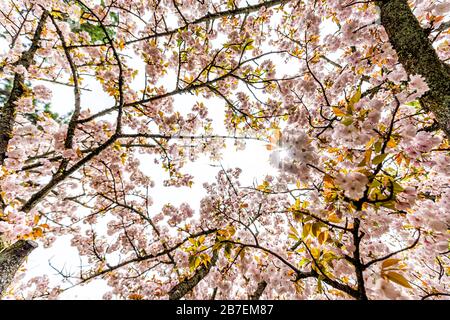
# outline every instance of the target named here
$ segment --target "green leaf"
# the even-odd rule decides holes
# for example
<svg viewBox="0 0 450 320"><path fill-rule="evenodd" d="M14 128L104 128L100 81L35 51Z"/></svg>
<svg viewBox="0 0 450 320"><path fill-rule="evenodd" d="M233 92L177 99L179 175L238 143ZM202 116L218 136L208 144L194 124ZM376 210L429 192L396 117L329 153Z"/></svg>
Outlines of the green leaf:
<svg viewBox="0 0 450 320"><path fill-rule="evenodd" d="M306 258L302 258L299 263L299 265L298 263L299 268L310 262L310 260Z"/></svg>
<svg viewBox="0 0 450 320"><path fill-rule="evenodd" d="M119 15L117 13L113 12L111 12L110 15L111 19L113 20L114 24L118 24L119 20Z"/></svg>
<svg viewBox="0 0 450 320"><path fill-rule="evenodd" d="M382 142L383 141L379 140L375 143L374 148L376 153L380 153L381 151L382 146Z"/></svg>
<svg viewBox="0 0 450 320"><path fill-rule="evenodd" d="M228 243L225 246L224 254L227 259L231 259L231 254L232 244Z"/></svg>
<svg viewBox="0 0 450 320"><path fill-rule="evenodd" d="M375 165L377 165L383 162L388 155L389 154L380 154L382 155L378 155L373 158L372 163Z"/></svg>
<svg viewBox="0 0 450 320"><path fill-rule="evenodd" d="M381 206L389 209L393 210L397 209L395 207L396 203L395 200L392 200L387 202L383 202L382 201Z"/></svg>
<svg viewBox="0 0 450 320"><path fill-rule="evenodd" d="M352 124L353 122L353 118L351 117L344 117L342 121L340 122L346 126L348 126Z"/></svg>
<svg viewBox="0 0 450 320"><path fill-rule="evenodd" d="M416 101L414 101L406 103L407 106L409 106L413 107L417 109L420 109L421 108L420 103L417 99Z"/></svg>
<svg viewBox="0 0 450 320"><path fill-rule="evenodd" d="M393 189L394 193L398 193L403 191L404 189L401 185L394 181L392 182L393 184Z"/></svg>
<svg viewBox="0 0 450 320"><path fill-rule="evenodd" d="M198 256L196 255L190 255L188 261L190 270L193 271L196 267L197 264L197 267L200 262L200 260Z"/></svg>

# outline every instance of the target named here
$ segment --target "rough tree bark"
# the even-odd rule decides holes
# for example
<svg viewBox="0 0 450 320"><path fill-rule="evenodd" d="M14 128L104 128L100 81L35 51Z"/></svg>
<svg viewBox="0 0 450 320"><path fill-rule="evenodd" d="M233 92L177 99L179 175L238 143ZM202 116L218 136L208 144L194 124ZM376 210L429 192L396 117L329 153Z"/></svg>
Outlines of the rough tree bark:
<svg viewBox="0 0 450 320"><path fill-rule="evenodd" d="M8 145L13 133L14 126L16 115L16 104L26 91L24 74L16 73L14 77L12 89L6 102L0 109L0 165L3 165L4 161L7 156ZM32 250L37 247L37 243L30 241L26 241L20 240L15 243L0 253L0 298L13 279L16 272L25 259ZM17 66L21 65L27 70L33 62L34 56L39 46L39 44L48 14L45 10L38 23L29 49L23 52L20 59L16 63ZM0 210L4 208L4 202L0 197Z"/></svg>
<svg viewBox="0 0 450 320"><path fill-rule="evenodd" d="M409 75L419 75L423 76L429 87L430 91L420 99L422 106L428 111L433 113L440 127L450 139L450 66L439 59L439 58L426 31L420 25L417 19L409 7L407 0L385 0L376 2L381 11L381 22L387 33L390 41L398 56L400 62Z"/></svg>
<svg viewBox="0 0 450 320"><path fill-rule="evenodd" d="M184 297L188 293L209 273L210 269L214 266L217 261L218 257L218 250L214 250L212 258L210 262L207 266L203 265L199 267L193 276L182 281L173 287L169 292L169 300L178 300Z"/></svg>
<svg viewBox="0 0 450 320"><path fill-rule="evenodd" d="M249 295L249 300L259 300L262 295L264 291L267 286L267 282L263 280L262 281L258 283L257 289L255 291L252 295Z"/></svg>
<svg viewBox="0 0 450 320"><path fill-rule="evenodd" d="M26 258L37 246L36 242L29 240L19 240L11 246L0 252L0 299L4 293L11 283L13 279L15 274Z"/></svg>
<svg viewBox="0 0 450 320"><path fill-rule="evenodd" d="M16 114L16 103L21 98L25 91L24 76L17 72L14 77L13 84L10 95L4 106L0 110L0 165L5 161L9 141L12 137L13 130ZM31 45L29 49L23 53L20 59L16 64L18 66L20 65L27 69L29 68L33 61L35 53L39 47L39 40L41 39L41 35L44 28L48 14L45 10L39 21L33 37Z"/></svg>

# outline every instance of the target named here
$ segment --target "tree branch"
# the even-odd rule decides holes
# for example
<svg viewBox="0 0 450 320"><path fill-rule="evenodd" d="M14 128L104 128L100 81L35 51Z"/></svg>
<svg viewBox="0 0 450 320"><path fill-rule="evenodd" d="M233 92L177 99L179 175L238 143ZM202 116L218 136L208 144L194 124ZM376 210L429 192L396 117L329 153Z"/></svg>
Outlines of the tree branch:
<svg viewBox="0 0 450 320"><path fill-rule="evenodd" d="M364 270L371 266L373 264L378 262L383 261L397 254L411 249L415 247L419 241L421 234L420 229L416 229L418 230L418 236L412 244L407 247L401 249L384 256L373 260L363 265L363 268Z"/></svg>

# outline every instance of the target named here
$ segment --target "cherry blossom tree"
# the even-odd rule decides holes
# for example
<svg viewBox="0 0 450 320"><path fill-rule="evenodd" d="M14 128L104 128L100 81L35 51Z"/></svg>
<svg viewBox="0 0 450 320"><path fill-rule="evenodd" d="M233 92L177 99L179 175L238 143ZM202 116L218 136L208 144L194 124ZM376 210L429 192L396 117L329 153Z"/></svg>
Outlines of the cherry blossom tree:
<svg viewBox="0 0 450 320"><path fill-rule="evenodd" d="M449 297L450 156L449 152L450 116L450 6L446 1L400 0L368 1L310 0L283 1L117 0L11 0L0 3L1 34L9 46L0 57L2 79L0 119L0 293L10 298L56 298L67 289L103 278L110 288L103 298L126 299L437 299ZM252 140L266 141L274 171L250 187L241 183L242 169L223 169L204 186L205 192L198 212L191 203L166 204L159 213L152 208L153 178L141 165L145 156L168 172L164 185L188 190L196 180L184 167L204 154L218 161L228 141L243 149ZM22 283L13 277L36 246L50 247L61 236L69 236L82 261L78 274L59 271L60 282L54 285L47 275ZM115 103L102 110L83 103L86 78L98 83ZM58 106L49 105L56 84L73 88L73 105L67 118L57 116ZM227 135L219 134L212 121L217 109L211 99L222 99ZM195 95L197 102L193 105L176 106L175 97L185 94Z"/></svg>

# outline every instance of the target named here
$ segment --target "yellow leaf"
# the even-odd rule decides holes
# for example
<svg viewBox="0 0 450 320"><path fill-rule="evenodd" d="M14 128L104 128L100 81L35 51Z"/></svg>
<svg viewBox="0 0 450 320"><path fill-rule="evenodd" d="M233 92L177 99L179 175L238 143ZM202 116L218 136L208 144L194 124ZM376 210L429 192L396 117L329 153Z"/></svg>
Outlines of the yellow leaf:
<svg viewBox="0 0 450 320"><path fill-rule="evenodd" d="M341 220L336 214L332 213L332 214L328 216L328 221L333 223L337 223L341 222Z"/></svg>
<svg viewBox="0 0 450 320"><path fill-rule="evenodd" d="M303 238L305 239L309 234L311 229L311 224L307 223L309 224L306 224L303 226L302 237Z"/></svg>
<svg viewBox="0 0 450 320"><path fill-rule="evenodd" d="M399 259L387 259L382 262L382 268L385 269L396 264L401 260Z"/></svg>
<svg viewBox="0 0 450 320"><path fill-rule="evenodd" d="M123 164L125 164L127 158L127 154L126 153L122 153L120 156L121 162Z"/></svg>
<svg viewBox="0 0 450 320"><path fill-rule="evenodd" d="M62 20L64 19L63 14L62 16L61 12L56 11L52 11L51 14L53 17L58 18Z"/></svg>
<svg viewBox="0 0 450 320"><path fill-rule="evenodd" d="M269 185L271 184L267 181L262 181L264 182L255 189L262 191L266 191L266 192L270 191Z"/></svg>
<svg viewBox="0 0 450 320"><path fill-rule="evenodd" d="M192 269L195 270L201 263L202 262L199 256L195 256L194 260L193 261L193 265Z"/></svg>
<svg viewBox="0 0 450 320"><path fill-rule="evenodd" d="M300 210L301 206L301 202L299 198L298 197L295 201L295 203L293 207L294 210Z"/></svg>
<svg viewBox="0 0 450 320"><path fill-rule="evenodd" d="M373 143L374 145L375 139L373 136L369 141L369 142L366 143L366 148L368 148L372 147Z"/></svg>
<svg viewBox="0 0 450 320"><path fill-rule="evenodd" d="M370 163L372 153L372 149L370 148L366 150L365 155L365 161L366 163Z"/></svg>
<svg viewBox="0 0 450 320"><path fill-rule="evenodd" d="M231 224L228 228L228 231L231 238L236 232L236 230L234 226L232 225Z"/></svg>
<svg viewBox="0 0 450 320"><path fill-rule="evenodd" d="M385 272L385 277L391 281L396 283L404 287L408 288L412 288L408 281L401 275L399 273L390 271L392 272L386 273Z"/></svg>
<svg viewBox="0 0 450 320"><path fill-rule="evenodd" d="M311 255L316 259L318 259L320 255L321 252L320 251L318 248L312 248L311 251Z"/></svg>
<svg viewBox="0 0 450 320"><path fill-rule="evenodd" d="M298 240L298 236L290 232L289 231L288 238L291 239L292 239L296 241Z"/></svg>
<svg viewBox="0 0 450 320"><path fill-rule="evenodd" d="M354 105L358 102L360 101L361 97L361 87L359 86L356 92L350 99L347 107L348 111L348 113L352 114L354 109Z"/></svg>
<svg viewBox="0 0 450 320"><path fill-rule="evenodd" d="M360 101L361 97L361 87L359 86L357 90L350 100L349 102L353 105Z"/></svg>
<svg viewBox="0 0 450 320"><path fill-rule="evenodd" d="M298 233L296 229L291 225L290 226L290 230L294 235L298 236Z"/></svg>
<svg viewBox="0 0 450 320"><path fill-rule="evenodd" d="M122 149L120 142L116 141L113 145L113 149L119 151Z"/></svg>
<svg viewBox="0 0 450 320"><path fill-rule="evenodd" d="M320 224L318 223L313 223L311 230L311 232L310 230L312 236L317 237L320 230Z"/></svg>

